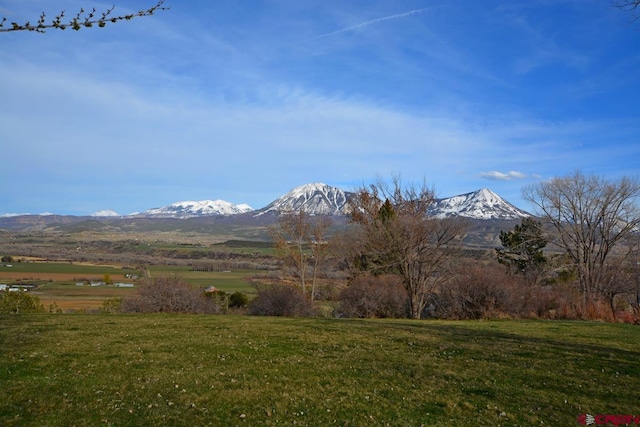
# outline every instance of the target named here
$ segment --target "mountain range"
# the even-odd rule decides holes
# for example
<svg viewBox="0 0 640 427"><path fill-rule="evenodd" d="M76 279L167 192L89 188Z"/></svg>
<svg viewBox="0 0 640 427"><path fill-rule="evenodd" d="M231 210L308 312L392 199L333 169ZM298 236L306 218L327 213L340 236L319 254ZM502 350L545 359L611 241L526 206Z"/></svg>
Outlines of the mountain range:
<svg viewBox="0 0 640 427"><path fill-rule="evenodd" d="M69 232L90 231L129 232L134 230L145 231L160 231L177 230L216 234L223 230L225 234L241 235L247 239L264 231L264 227L274 223L280 213L304 210L311 215L332 215L338 223L346 221L349 199L355 194L321 183L314 183L298 186L261 209L254 209L244 203L236 205L222 200L188 201L178 202L129 215L121 215L111 210L107 210L96 212L90 216L79 216L50 214L36 215L21 215L0 217L0 230L10 230L30 232L51 231ZM429 213L433 216L441 218L461 216L491 227L490 222L502 221L512 222L532 215L513 205L489 189L482 189L453 197L436 199ZM490 234L496 234L494 229Z"/></svg>
<svg viewBox="0 0 640 427"><path fill-rule="evenodd" d="M348 223L348 201L354 194L320 183L298 186L261 209L254 209L244 204L236 205L220 200L191 201L179 202L129 215L122 215L110 210L96 212L91 216L79 216L50 214L36 215L21 215L0 217L0 236L8 232L35 233L52 233L56 235L72 235L78 233L87 233L91 236L106 234L112 236L124 235L129 236L152 235L158 238L189 240L201 241L199 236L223 240L233 239L259 241L270 240L269 228L277 223L280 213L302 210L313 215L331 215L336 233ZM501 230L510 229L523 218L532 215L516 207L488 189L482 189L453 197L436 199L429 214L442 218L460 216L469 219L470 227L464 238L465 246L472 248L490 249L500 244L498 237Z"/></svg>
<svg viewBox="0 0 640 427"><path fill-rule="evenodd" d="M312 215L348 215L348 201L354 194L322 183L314 183L298 186L261 209L255 210L247 204L234 204L221 200L187 201L173 203L167 206L150 209L140 213L130 215L126 217L153 218L178 218L182 219L213 216L229 216L241 214L252 214L256 216L303 210ZM482 189L453 197L437 199L430 211L430 215L441 218L459 216L482 220L490 219L511 220L530 216L530 214L516 207L489 189ZM93 218L121 216L110 210L93 213Z"/></svg>
<svg viewBox="0 0 640 427"><path fill-rule="evenodd" d="M254 211L248 204L240 204L236 205L226 201L220 200L205 200L203 201L186 201L173 203L164 207L149 209L135 216L166 218L188 218L206 216L229 216Z"/></svg>

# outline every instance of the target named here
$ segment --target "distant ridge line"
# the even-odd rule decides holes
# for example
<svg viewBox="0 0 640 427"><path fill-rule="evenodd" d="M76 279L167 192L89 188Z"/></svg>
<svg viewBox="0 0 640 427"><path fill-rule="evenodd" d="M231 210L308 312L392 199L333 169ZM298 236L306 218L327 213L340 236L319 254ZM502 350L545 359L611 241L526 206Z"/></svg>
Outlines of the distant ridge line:
<svg viewBox="0 0 640 427"><path fill-rule="evenodd" d="M204 217L227 217L246 214L258 217L267 214L279 214L287 212L304 210L312 215L347 215L348 200L354 194L323 183L316 182L295 187L263 208L257 210L246 204L234 204L221 200L187 201L179 202L129 215L121 215L112 210L102 210L86 216L99 219L151 218L184 219ZM501 219L512 220L532 216L527 212L518 208L487 188L483 188L472 192L446 198L437 198L428 215L443 218L458 216L475 219ZM28 214L14 216L8 215L0 216L0 224L19 217L31 216ZM59 215L47 213L46 216L59 217Z"/></svg>

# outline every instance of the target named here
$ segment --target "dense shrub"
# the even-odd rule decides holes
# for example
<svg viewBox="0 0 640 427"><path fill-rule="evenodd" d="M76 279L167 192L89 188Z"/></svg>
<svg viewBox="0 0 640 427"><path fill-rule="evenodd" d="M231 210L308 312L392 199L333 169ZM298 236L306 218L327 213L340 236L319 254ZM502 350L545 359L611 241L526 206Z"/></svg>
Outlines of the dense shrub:
<svg viewBox="0 0 640 427"><path fill-rule="evenodd" d="M248 304L248 297L246 294L239 292L235 292L229 296L229 307L232 308L243 308L247 306Z"/></svg>
<svg viewBox="0 0 640 427"><path fill-rule="evenodd" d="M461 271L448 282L439 289L435 303L434 315L441 318L462 319L477 319L507 314L517 314L520 310L519 304L514 304L518 299L517 287L513 283L516 279L506 273L504 269L492 266L468 265L460 269Z"/></svg>
<svg viewBox="0 0 640 427"><path fill-rule="evenodd" d="M249 314L256 315L297 317L311 316L316 314L312 304L305 296L299 288L295 286L280 284L256 284L257 295L251 302L249 306Z"/></svg>
<svg viewBox="0 0 640 427"><path fill-rule="evenodd" d="M22 291L14 292L5 291L0 293L0 314L20 314L44 312L45 310L37 296L32 296L27 293Z"/></svg>
<svg viewBox="0 0 640 427"><path fill-rule="evenodd" d="M342 283L336 280L329 280L325 281L322 281L317 284L315 291L315 296L314 301L337 301L339 297L340 292L340 288Z"/></svg>
<svg viewBox="0 0 640 427"><path fill-rule="evenodd" d="M341 317L376 318L402 318L408 316L408 296L399 276L389 275L377 276L363 275L353 279L349 285L340 293L338 306L335 311L335 315Z"/></svg>
<svg viewBox="0 0 640 427"><path fill-rule="evenodd" d="M180 313L213 314L221 312L219 306L213 301L205 296L203 290L196 289L191 286L178 277L174 276L166 278L155 278L147 283L138 288L138 293L133 296L124 298L121 303L120 308L123 313Z"/></svg>
<svg viewBox="0 0 640 427"><path fill-rule="evenodd" d="M117 313L122 311L122 304L123 298L110 298L102 302L103 303L102 308L100 310L101 313Z"/></svg>
<svg viewBox="0 0 640 427"><path fill-rule="evenodd" d="M586 319L611 321L615 320L606 301L592 301L586 304L574 283L558 283L550 285L535 284L520 275L513 275L497 264L467 263L459 265L457 274L447 283L439 288L433 302L433 308L428 315L441 318L456 319L475 319L497 317L537 318L554 319ZM626 304L623 309L629 312L629 308Z"/></svg>
<svg viewBox="0 0 640 427"><path fill-rule="evenodd" d="M63 312L62 308L58 306L56 302L52 302L54 303L50 303L48 309L48 313L57 314L62 314Z"/></svg>

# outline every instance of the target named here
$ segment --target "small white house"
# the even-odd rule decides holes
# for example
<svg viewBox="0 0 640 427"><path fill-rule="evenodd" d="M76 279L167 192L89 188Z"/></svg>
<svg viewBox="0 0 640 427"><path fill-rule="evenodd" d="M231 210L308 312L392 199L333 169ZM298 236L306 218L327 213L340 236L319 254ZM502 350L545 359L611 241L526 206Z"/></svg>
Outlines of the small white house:
<svg viewBox="0 0 640 427"><path fill-rule="evenodd" d="M8 286L7 284L0 284L0 291L6 291Z"/></svg>

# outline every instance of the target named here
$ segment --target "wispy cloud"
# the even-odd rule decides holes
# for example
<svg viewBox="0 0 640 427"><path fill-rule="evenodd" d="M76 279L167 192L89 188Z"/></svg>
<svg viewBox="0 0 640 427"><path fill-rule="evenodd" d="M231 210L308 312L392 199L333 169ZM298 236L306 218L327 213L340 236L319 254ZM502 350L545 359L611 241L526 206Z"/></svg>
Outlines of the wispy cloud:
<svg viewBox="0 0 640 427"><path fill-rule="evenodd" d="M502 172L496 171L491 171L489 172L484 172L480 173L481 177L489 180L500 181L509 181L517 179L524 179L529 177L529 176L521 172L517 171ZM533 175L531 177L535 177L538 175Z"/></svg>
<svg viewBox="0 0 640 427"><path fill-rule="evenodd" d="M330 32L323 34L319 35L306 41L313 41L324 38L364 28L365 27L385 21L403 18L414 15L418 14L432 8L426 7L424 8L417 9L402 13L396 14L391 15L367 21L354 25Z"/></svg>

